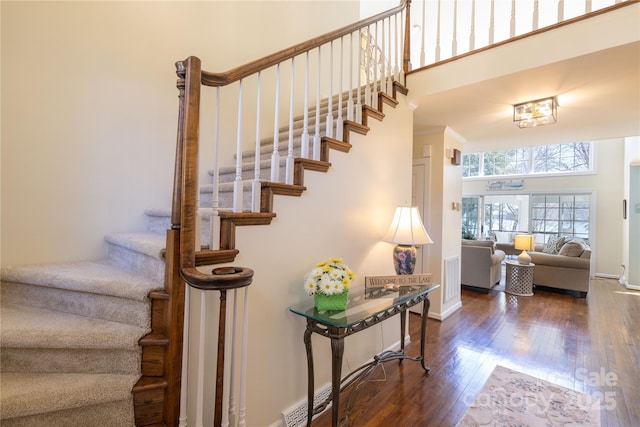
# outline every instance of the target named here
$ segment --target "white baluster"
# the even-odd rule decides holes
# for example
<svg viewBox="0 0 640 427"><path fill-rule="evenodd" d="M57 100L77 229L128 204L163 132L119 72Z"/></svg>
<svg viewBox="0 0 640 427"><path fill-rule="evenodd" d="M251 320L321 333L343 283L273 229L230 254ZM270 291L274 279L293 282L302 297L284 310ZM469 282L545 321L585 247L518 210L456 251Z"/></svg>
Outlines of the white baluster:
<svg viewBox="0 0 640 427"><path fill-rule="evenodd" d="M236 355L237 307L237 296L238 290L236 288L231 292L227 292L227 298L231 297L233 299L232 310L227 310L227 319L226 323L228 332L226 342L232 345L225 347L227 353L225 356L225 374L228 375L228 380L224 380L223 389L228 383L228 392L224 393L229 402L228 411L229 422L231 426L237 426L237 417L236 394L235 390L236 386L236 371L235 367L236 361ZM223 418L226 411L223 410Z"/></svg>
<svg viewBox="0 0 640 427"><path fill-rule="evenodd" d="M244 287L244 303L243 312L241 346L240 375L239 406L238 427L246 427L246 382L247 360L247 348L248 326L248 297L249 287Z"/></svg>
<svg viewBox="0 0 640 427"><path fill-rule="evenodd" d="M471 14L470 36L469 43L469 51L473 51L475 48L475 0L472 0L471 7L472 7Z"/></svg>
<svg viewBox="0 0 640 427"><path fill-rule="evenodd" d="M564 21L564 0L559 0L558 3L558 11L557 22L561 22Z"/></svg>
<svg viewBox="0 0 640 427"><path fill-rule="evenodd" d="M372 60L373 68L372 91L371 93L372 97L371 104L374 109L378 109L378 68L379 60L378 37L378 22L374 23L375 32L374 36L372 40L372 44L373 62Z"/></svg>
<svg viewBox="0 0 640 427"><path fill-rule="evenodd" d="M436 43L436 47L435 62L439 62L440 61L441 53L440 41L441 37L441 0L438 0L437 15L437 26Z"/></svg>
<svg viewBox="0 0 640 427"><path fill-rule="evenodd" d="M402 70L400 50L399 47L400 43L400 39L402 38L401 30L398 26L398 18L399 14L397 12L394 16L394 30L395 50L394 73L394 80L400 82L400 70ZM424 49L424 22L423 24L422 35L423 33L422 41L423 51Z"/></svg>
<svg viewBox="0 0 640 427"><path fill-rule="evenodd" d="M328 108L328 112L326 118L326 124L325 135L332 138L334 136L333 129L333 122L332 99L333 95L332 91L333 77L333 55L334 57L333 49L333 41L331 41L330 55L329 70L329 85Z"/></svg>
<svg viewBox="0 0 640 427"><path fill-rule="evenodd" d="M243 103L243 82L242 78L239 82L238 105L237 131L236 154L236 166L234 186L233 212L241 212L243 207L242 205L243 197L242 168L242 125Z"/></svg>
<svg viewBox="0 0 640 427"><path fill-rule="evenodd" d="M511 12L510 27L510 37L512 38L515 36L516 32L516 5L515 0L512 0Z"/></svg>
<svg viewBox="0 0 640 427"><path fill-rule="evenodd" d="M452 54L451 56L453 57L457 55L457 0L454 0L453 22L453 26L452 45Z"/></svg>
<svg viewBox="0 0 640 427"><path fill-rule="evenodd" d="M534 0L533 18L532 21L532 28L534 31L538 29L539 25L539 4L538 0Z"/></svg>
<svg viewBox="0 0 640 427"><path fill-rule="evenodd" d="M422 0L422 10L421 33L421 39L420 62L420 67L424 67L425 65L426 54L425 51L425 40L426 32L425 28L426 16L426 0Z"/></svg>
<svg viewBox="0 0 640 427"><path fill-rule="evenodd" d="M252 203L251 212L260 212L261 187L260 178L260 147L261 113L261 72L258 72L257 79L257 91L256 124L255 145L254 168L254 179L252 183Z"/></svg>
<svg viewBox="0 0 640 427"><path fill-rule="evenodd" d="M354 121L354 113L353 90L354 88L353 83L353 76L354 48L354 42L353 31L350 35L350 42L349 65L349 86L347 108L347 120Z"/></svg>
<svg viewBox="0 0 640 427"><path fill-rule="evenodd" d="M289 124L289 128L288 151L286 161L286 165L285 184L293 184L294 161L293 150L293 140L294 130L293 126L294 120L294 108L295 68L295 58L291 58L291 65L290 88Z"/></svg>
<svg viewBox="0 0 640 427"><path fill-rule="evenodd" d="M391 59L393 58L392 54L391 45L391 16L387 20L387 47L388 47L386 60L387 68L386 83L386 87L385 91L387 95L392 95L393 85L392 81L392 76Z"/></svg>
<svg viewBox="0 0 640 427"><path fill-rule="evenodd" d="M220 218L218 213L219 209L219 144L220 114L220 105L221 87L216 87L216 106L214 140L213 167L214 168L213 179L212 206L213 210L210 222L211 235L209 245L209 249L214 250L219 249L220 241L219 242Z"/></svg>
<svg viewBox="0 0 640 427"><path fill-rule="evenodd" d="M316 88L316 92L315 131L313 145L313 160L320 160L321 137L320 136L320 121L321 123L320 114L321 90L321 47L318 47L317 75Z"/></svg>
<svg viewBox="0 0 640 427"><path fill-rule="evenodd" d="M494 0L491 0L490 15L489 36L489 42L488 44L490 45L494 44L495 26L495 17Z"/></svg>
<svg viewBox="0 0 640 427"><path fill-rule="evenodd" d="M364 53L362 47L362 28L358 32L358 56L357 79L357 88L355 117L355 121L360 124L362 124L362 90L361 92L362 80L363 59Z"/></svg>
<svg viewBox="0 0 640 427"><path fill-rule="evenodd" d="M304 111L303 126L303 130L301 138L301 157L305 158L309 158L309 134L308 130L309 114L309 71L309 53L307 50L306 55L305 75L304 98Z"/></svg>
<svg viewBox="0 0 640 427"><path fill-rule="evenodd" d="M276 71L276 87L275 100L274 123L274 127L273 150L271 158L271 182L279 182L280 156L279 151L279 113L280 91L280 64L277 64Z"/></svg>
<svg viewBox="0 0 640 427"><path fill-rule="evenodd" d="M371 54L373 47L372 48L370 25L367 29L365 48L364 57L364 70L366 78L365 95L365 105L372 105L371 97L370 76L370 68L372 63Z"/></svg>
<svg viewBox="0 0 640 427"><path fill-rule="evenodd" d="M340 48L339 71L339 80L338 103L338 113L336 123L336 131L335 135L337 140L343 140L343 108L342 104L343 98L343 58L344 54L343 49L343 36L340 39Z"/></svg>
<svg viewBox="0 0 640 427"><path fill-rule="evenodd" d="M188 383L189 349L189 324L190 302L190 288L188 285L185 290L184 312L183 327L183 343L182 362L181 383L180 404L179 427L187 427L187 399Z"/></svg>
<svg viewBox="0 0 640 427"><path fill-rule="evenodd" d="M403 31L405 23L404 15L404 11L399 12L400 22L398 26L398 33L397 37L399 41L400 47L398 50L398 82L404 85L405 83L405 74L403 62L404 50L404 31Z"/></svg>
<svg viewBox="0 0 640 427"><path fill-rule="evenodd" d="M380 48L380 82L379 91L385 93L386 93L386 68L385 63L386 55L385 30L384 19L381 23L381 30L380 41L381 39Z"/></svg>
<svg viewBox="0 0 640 427"><path fill-rule="evenodd" d="M232 371L232 352L231 347L233 346L234 336L230 321L232 318L229 310L226 310L224 338L225 346L223 373L222 407L221 420L221 427L227 427L235 425L231 421L233 411L235 411L233 398ZM232 297L231 292L227 292L226 295L227 306ZM227 345L229 342L231 346ZM220 350L218 346L218 351Z"/></svg>
<svg viewBox="0 0 640 427"><path fill-rule="evenodd" d="M205 291L200 291L200 313L199 332L198 347L197 370L196 405L196 427L203 427L203 416L204 406L203 402L204 392L204 381L205 377L204 372L206 334L206 314L207 310L206 295Z"/></svg>

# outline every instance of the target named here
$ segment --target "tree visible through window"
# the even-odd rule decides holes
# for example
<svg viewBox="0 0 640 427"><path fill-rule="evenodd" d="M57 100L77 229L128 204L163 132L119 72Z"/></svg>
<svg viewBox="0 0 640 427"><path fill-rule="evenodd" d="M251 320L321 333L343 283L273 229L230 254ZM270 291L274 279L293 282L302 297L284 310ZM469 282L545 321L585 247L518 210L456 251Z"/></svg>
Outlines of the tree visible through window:
<svg viewBox="0 0 640 427"><path fill-rule="evenodd" d="M591 170L591 142L580 142L578 143L571 143L542 146L534 148L534 173L576 172Z"/></svg>
<svg viewBox="0 0 640 427"><path fill-rule="evenodd" d="M484 177L538 174L586 172L593 170L593 142L577 142L500 150L463 154L462 158L463 170L463 177Z"/></svg>
<svg viewBox="0 0 640 427"><path fill-rule="evenodd" d="M539 233L545 235L545 242L550 235L559 235L579 237L589 239L590 201L590 196L581 194L570 194L568 195L536 195L532 196L531 210L531 221L533 233Z"/></svg>

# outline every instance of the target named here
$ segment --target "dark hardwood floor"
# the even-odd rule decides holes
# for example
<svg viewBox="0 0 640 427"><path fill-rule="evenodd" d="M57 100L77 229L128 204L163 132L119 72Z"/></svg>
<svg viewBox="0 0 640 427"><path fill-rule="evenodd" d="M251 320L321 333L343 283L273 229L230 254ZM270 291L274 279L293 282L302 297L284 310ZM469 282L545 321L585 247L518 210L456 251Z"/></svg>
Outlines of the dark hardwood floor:
<svg viewBox="0 0 640 427"><path fill-rule="evenodd" d="M601 399L601 426L640 426L640 292L629 292L614 279L593 279L588 297L584 299L537 289L533 297L517 297L498 291L482 294L467 290L462 291L462 308L442 322L429 319L427 327L426 359L431 372L424 375L418 362L388 362L374 374L373 380L362 384L346 425L361 427L390 426L455 426L482 387L497 364ZM409 314L411 342L406 348L411 356L419 355L419 315ZM313 421L313 427L324 427L332 424L329 410ZM344 390L341 405L348 400L350 390Z"/></svg>

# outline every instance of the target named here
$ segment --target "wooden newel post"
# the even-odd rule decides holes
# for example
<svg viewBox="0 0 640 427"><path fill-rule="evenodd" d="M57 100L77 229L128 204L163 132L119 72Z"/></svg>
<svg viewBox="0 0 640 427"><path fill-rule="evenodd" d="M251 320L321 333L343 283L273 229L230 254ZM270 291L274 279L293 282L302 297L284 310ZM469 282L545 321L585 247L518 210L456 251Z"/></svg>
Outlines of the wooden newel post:
<svg viewBox="0 0 640 427"><path fill-rule="evenodd" d="M411 7L411 0L403 0L406 2L405 15L405 24L404 41L403 64L403 68L405 75L410 71L411 67L410 58L411 54L410 45L411 21L410 17ZM402 82L402 84L406 84L406 82Z"/></svg>

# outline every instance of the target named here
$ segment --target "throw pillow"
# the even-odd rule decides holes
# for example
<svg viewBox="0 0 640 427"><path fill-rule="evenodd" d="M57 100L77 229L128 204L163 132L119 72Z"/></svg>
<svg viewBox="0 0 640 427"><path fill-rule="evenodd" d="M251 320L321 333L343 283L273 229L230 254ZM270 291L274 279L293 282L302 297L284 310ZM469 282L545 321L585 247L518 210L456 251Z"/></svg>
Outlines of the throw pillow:
<svg viewBox="0 0 640 427"><path fill-rule="evenodd" d="M550 236L543 248L544 253L554 254L558 254L560 249L564 243L564 237L560 236Z"/></svg>
<svg viewBox="0 0 640 427"><path fill-rule="evenodd" d="M559 249L558 255L562 255L572 257L580 257L586 248L586 246L583 242L576 240L564 244L560 250Z"/></svg>

